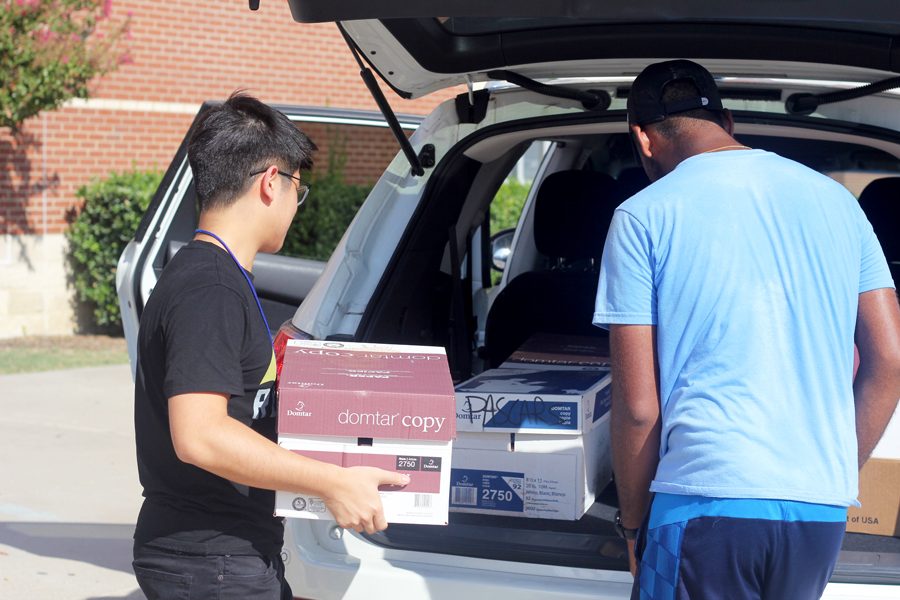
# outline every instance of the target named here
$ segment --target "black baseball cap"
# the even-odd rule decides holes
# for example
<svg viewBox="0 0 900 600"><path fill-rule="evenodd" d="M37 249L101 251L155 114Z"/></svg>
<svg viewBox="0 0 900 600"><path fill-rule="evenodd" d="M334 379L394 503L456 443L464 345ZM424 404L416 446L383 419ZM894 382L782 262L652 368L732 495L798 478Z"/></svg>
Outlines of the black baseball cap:
<svg viewBox="0 0 900 600"><path fill-rule="evenodd" d="M629 92L627 100L627 114L629 123L643 126L659 122L672 115L701 108L716 111L724 110L714 78L704 67L692 61L682 59L662 62L649 65L635 79ZM699 92L699 96L666 103L662 101L664 89L668 84L681 80L687 80L692 82Z"/></svg>

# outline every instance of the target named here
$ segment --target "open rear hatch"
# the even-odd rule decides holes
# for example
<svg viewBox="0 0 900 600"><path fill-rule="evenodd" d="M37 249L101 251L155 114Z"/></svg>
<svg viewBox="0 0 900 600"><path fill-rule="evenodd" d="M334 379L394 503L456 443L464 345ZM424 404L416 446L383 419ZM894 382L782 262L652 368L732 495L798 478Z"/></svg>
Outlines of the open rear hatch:
<svg viewBox="0 0 900 600"><path fill-rule="evenodd" d="M505 68L533 79L565 77L636 74L649 59L697 58L717 73L823 79L874 80L900 69L900 12L892 0L804 0L780 3L740 0L724 3L690 0L673 5L669 0L614 0L594 3L572 0L458 1L349 0L338 3L321 0L289 0L294 19L301 22L338 22L376 72L402 96L413 98L450 86L488 80L488 71Z"/></svg>

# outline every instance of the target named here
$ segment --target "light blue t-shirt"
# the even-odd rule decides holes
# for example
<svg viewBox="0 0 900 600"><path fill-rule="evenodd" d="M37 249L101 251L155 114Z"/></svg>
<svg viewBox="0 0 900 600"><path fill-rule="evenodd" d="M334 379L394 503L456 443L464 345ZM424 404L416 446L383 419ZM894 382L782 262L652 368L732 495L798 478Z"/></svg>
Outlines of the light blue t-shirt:
<svg viewBox="0 0 900 600"><path fill-rule="evenodd" d="M722 498L765 498L844 506L856 505L858 474L852 375L854 335L859 293L894 286L886 261L871 227L852 195L837 182L797 163L758 149L699 154L682 161L675 170L622 204L615 213L604 250L593 322L598 325L623 324L657 325L662 427L659 464L651 491Z"/></svg>

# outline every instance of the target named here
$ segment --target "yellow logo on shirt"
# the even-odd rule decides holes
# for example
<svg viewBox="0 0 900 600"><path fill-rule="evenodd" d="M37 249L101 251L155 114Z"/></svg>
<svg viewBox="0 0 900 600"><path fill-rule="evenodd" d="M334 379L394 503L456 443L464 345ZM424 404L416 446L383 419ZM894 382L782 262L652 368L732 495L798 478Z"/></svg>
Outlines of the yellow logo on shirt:
<svg viewBox="0 0 900 600"><path fill-rule="evenodd" d="M273 350L271 357L269 366L260 383L260 386L266 386L259 389L254 400L253 409L253 420L271 417L273 411L274 403L272 400L274 396L273 389L276 376L276 362Z"/></svg>

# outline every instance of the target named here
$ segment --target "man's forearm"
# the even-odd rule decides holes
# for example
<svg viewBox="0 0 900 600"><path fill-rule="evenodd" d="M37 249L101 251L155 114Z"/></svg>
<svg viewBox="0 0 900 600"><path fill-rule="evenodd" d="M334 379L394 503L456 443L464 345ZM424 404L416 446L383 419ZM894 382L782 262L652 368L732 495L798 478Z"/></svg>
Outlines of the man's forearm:
<svg viewBox="0 0 900 600"><path fill-rule="evenodd" d="M649 506L650 493L649 486L655 474L659 460L659 447L660 425L659 420L652 422L636 421L622 411L614 409L611 419L613 462L617 492L623 525L628 528L636 528L640 525Z"/></svg>
<svg viewBox="0 0 900 600"><path fill-rule="evenodd" d="M649 487L658 466L661 423L660 418L655 332L655 326L613 325L611 329L611 343L613 386L611 417L611 439L615 477L623 525L628 528L638 528L649 506Z"/></svg>
<svg viewBox="0 0 900 600"><path fill-rule="evenodd" d="M174 446L179 459L233 482L263 489L291 491L324 496L341 476L339 467L306 458L284 449L226 414L224 408L224 398L218 399L206 394L177 397L170 400L170 413L175 409L188 418L170 419ZM172 404L180 404L179 409Z"/></svg>
<svg viewBox="0 0 900 600"><path fill-rule="evenodd" d="M896 408L900 392L900 309L894 289L878 289L860 294L856 333L856 343L859 350L860 362L854 386L855 409L859 468L864 464L882 435Z"/></svg>
<svg viewBox="0 0 900 600"><path fill-rule="evenodd" d="M206 450L200 462L195 465L230 481L263 489L291 491L327 497L339 477L339 467L300 456L277 445L236 420L226 416L221 419L221 424L205 437Z"/></svg>
<svg viewBox="0 0 900 600"><path fill-rule="evenodd" d="M227 399L223 394L198 393L175 396L169 399L169 424L174 448L179 460L234 482L258 488L311 494L322 497L339 526L372 533L387 527L378 490L381 485L402 486L409 484L409 476L372 467L359 466L344 468L297 455L281 447L227 414Z"/></svg>

